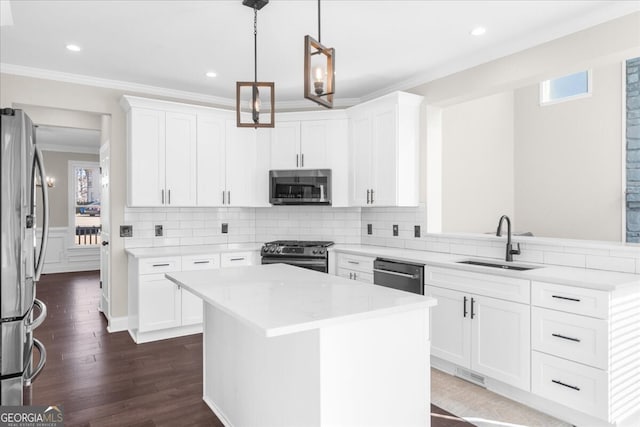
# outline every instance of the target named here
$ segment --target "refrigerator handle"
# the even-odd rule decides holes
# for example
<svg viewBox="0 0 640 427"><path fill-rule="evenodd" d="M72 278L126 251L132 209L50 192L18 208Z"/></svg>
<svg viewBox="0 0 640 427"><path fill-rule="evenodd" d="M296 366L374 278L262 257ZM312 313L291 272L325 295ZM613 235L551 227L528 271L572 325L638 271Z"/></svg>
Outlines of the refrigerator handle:
<svg viewBox="0 0 640 427"><path fill-rule="evenodd" d="M31 332L42 324L45 319L47 315L47 308L45 304L41 301L37 299L34 299L34 306L38 306L40 313L37 318L34 319L30 322L26 324L26 331L27 333Z"/></svg>
<svg viewBox="0 0 640 427"><path fill-rule="evenodd" d="M42 234L40 250L35 268L34 281L39 281L44 264L44 258L48 242L49 228L49 213L48 190L46 182L46 175L44 167L42 155L40 149L35 145L34 170L32 175L35 181L35 166L37 165L41 180L41 184L43 199L43 213Z"/></svg>
<svg viewBox="0 0 640 427"><path fill-rule="evenodd" d="M33 342L34 346L39 350L40 354L40 359L36 367L29 375L24 377L24 386L30 386L31 384L37 377L41 372L45 365L47 356L46 349L42 342L35 338L33 338Z"/></svg>

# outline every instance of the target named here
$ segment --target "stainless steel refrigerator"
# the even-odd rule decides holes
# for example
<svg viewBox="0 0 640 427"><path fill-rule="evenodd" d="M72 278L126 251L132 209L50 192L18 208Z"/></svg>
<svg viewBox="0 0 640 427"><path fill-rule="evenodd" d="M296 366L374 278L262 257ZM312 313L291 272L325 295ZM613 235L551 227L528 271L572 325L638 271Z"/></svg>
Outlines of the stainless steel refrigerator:
<svg viewBox="0 0 640 427"><path fill-rule="evenodd" d="M1 247L0 318L1 338L0 345L1 405L19 405L30 404L31 383L41 371L46 361L46 351L42 343L33 337L33 330L43 322L46 316L46 305L36 299L36 285L42 271L48 236L48 196L42 155L35 142L35 128L29 117L22 110L5 108L1 110L0 184L1 196ZM36 203L42 202L42 226L36 226ZM39 358L34 357L34 347L40 352ZM38 246L36 233L42 233Z"/></svg>

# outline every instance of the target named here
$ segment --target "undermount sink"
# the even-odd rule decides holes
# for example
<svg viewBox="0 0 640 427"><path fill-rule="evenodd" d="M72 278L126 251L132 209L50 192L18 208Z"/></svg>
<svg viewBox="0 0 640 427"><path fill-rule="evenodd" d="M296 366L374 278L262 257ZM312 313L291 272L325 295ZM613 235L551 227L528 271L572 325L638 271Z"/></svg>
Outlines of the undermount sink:
<svg viewBox="0 0 640 427"><path fill-rule="evenodd" d="M507 270L524 271L535 269L541 267L535 266L530 266L514 264L508 263L494 262L475 260L464 260L462 261L457 261L457 263L487 267L498 268Z"/></svg>

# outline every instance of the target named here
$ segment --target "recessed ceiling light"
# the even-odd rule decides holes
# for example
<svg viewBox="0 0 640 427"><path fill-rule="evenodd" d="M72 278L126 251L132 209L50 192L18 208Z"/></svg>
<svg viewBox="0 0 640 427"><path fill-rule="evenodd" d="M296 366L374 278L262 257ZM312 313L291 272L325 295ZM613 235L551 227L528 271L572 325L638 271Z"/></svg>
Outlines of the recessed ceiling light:
<svg viewBox="0 0 640 427"><path fill-rule="evenodd" d="M67 44L66 47L67 50L75 52L78 52L82 50L80 46L73 44Z"/></svg>
<svg viewBox="0 0 640 427"><path fill-rule="evenodd" d="M213 71L210 71L206 73L206 76L212 78L217 77L217 73Z"/></svg>
<svg viewBox="0 0 640 427"><path fill-rule="evenodd" d="M478 36L482 35L486 33L486 28L482 27L477 27L473 29L470 34L474 36Z"/></svg>

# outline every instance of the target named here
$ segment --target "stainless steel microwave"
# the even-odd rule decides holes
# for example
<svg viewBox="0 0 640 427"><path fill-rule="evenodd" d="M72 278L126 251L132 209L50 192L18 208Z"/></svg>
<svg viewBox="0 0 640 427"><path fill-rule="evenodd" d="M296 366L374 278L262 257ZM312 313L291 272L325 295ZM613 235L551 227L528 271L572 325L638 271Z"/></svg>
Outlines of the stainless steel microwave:
<svg viewBox="0 0 640 427"><path fill-rule="evenodd" d="M269 173L269 187L270 203L273 205L331 205L331 188L332 182L330 169L321 169L305 170L298 169L294 170L271 170Z"/></svg>

